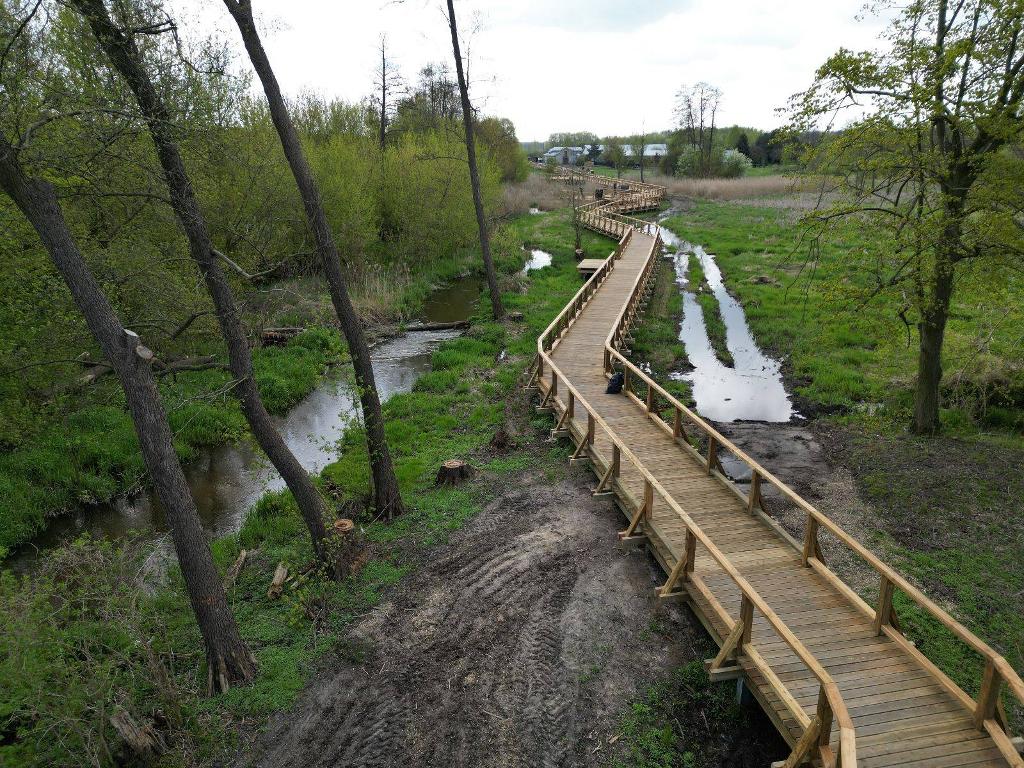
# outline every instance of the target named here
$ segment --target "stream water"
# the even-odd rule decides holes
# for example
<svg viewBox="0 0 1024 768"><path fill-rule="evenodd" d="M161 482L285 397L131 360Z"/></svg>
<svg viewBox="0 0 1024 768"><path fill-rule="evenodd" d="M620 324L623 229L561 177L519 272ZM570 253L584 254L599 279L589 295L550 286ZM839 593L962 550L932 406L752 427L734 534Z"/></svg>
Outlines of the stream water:
<svg viewBox="0 0 1024 768"><path fill-rule="evenodd" d="M247 511L265 492L285 487L283 481L253 441L246 440L205 451L198 459L185 465L185 474L205 528L216 537L238 530ZM357 411L357 399L351 380L343 377L340 368L286 415L275 419L279 431L304 468L313 473L320 471L335 456L335 447ZM163 511L154 493L148 488L135 496L119 498L110 504L89 507L55 519L30 544L20 549L4 565L20 572L28 569L38 553L86 532L98 538L118 539L135 530L161 534L167 531ZM397 393L410 391L420 375L429 369L432 353L442 341L459 336L460 330L410 332L374 345L371 352L377 386L382 402ZM471 275L433 292L424 304L420 318L423 323L445 323L466 320L474 314L481 295L482 280Z"/></svg>
<svg viewBox="0 0 1024 768"><path fill-rule="evenodd" d="M678 248L673 260L677 285L683 296L683 317L679 334L692 370L676 372L671 377L690 382L697 411L703 416L719 422L744 421L786 422L797 415L783 383L780 361L765 354L758 346L751 333L742 306L726 289L722 274L713 255L706 252L703 247L685 242L664 226L660 226L663 243ZM709 337L702 311L694 293L695 287L688 284L687 271L689 261L688 254L700 261L708 284L718 302L722 319L726 329L726 345L734 360L734 367L725 366L716 356Z"/></svg>

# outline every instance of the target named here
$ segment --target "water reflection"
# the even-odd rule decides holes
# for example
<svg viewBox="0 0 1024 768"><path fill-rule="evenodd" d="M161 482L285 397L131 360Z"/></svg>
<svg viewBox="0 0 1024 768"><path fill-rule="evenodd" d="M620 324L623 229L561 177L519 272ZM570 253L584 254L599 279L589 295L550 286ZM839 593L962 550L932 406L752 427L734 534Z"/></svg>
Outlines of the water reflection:
<svg viewBox="0 0 1024 768"><path fill-rule="evenodd" d="M540 249L528 249L523 245L523 250L530 254L520 274L526 274L533 270L537 270L551 265L552 261L552 254L546 252Z"/></svg>
<svg viewBox="0 0 1024 768"><path fill-rule="evenodd" d="M677 284L683 296L683 317L679 337L685 346L687 357L693 370L672 374L673 378L690 382L698 413L706 417L718 421L754 420L772 422L787 422L796 414L782 380L781 363L762 352L753 338L742 307L726 289L722 275L713 255L708 253L700 246L684 242L673 232L660 225L662 238L666 245L677 247L674 263ZM701 308L687 279L688 252L701 263L708 285L718 302L722 319L726 329L726 345L734 360L734 367L725 366L717 357L711 344Z"/></svg>

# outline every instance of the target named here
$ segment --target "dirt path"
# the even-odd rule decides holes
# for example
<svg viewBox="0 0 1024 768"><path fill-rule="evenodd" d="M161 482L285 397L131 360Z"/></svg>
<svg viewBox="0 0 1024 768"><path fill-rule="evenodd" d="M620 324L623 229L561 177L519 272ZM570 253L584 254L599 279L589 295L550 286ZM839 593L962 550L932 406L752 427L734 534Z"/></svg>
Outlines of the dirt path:
<svg viewBox="0 0 1024 768"><path fill-rule="evenodd" d="M622 521L610 500L589 497L590 476L576 469L553 484L542 476L515 477L487 508L400 585L390 599L358 623L353 633L368 650L361 664L335 659L332 672L316 679L291 712L278 716L241 764L256 766L555 766L603 764L624 706L644 685L696 655L700 630L686 608L658 604L653 588L662 574L642 549L619 549L615 534Z"/></svg>

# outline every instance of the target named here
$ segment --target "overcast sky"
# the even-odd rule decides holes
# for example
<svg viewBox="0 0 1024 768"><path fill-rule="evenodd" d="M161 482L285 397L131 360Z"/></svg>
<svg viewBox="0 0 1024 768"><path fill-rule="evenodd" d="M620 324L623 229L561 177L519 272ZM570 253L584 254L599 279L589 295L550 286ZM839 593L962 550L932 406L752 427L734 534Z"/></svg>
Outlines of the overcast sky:
<svg viewBox="0 0 1024 768"><path fill-rule="evenodd" d="M719 124L741 124L770 129L781 122L774 110L811 82L815 68L841 46L856 49L873 47L882 25L872 17L856 21L864 0L647 0L641 3L606 0L456 0L456 11L471 65L471 97L486 114L512 118L520 140L544 140L554 131L590 130L602 136L670 128L676 92L681 85L704 80L721 88L724 94ZM380 34L387 33L390 56L410 82L427 61L451 61L450 39L440 0L407 0L403 2L316 0L255 0L273 65L286 92L291 95L307 88L353 101L370 94ZM221 3L214 0L176 0L185 15L180 20L220 29L228 43L241 52L238 34Z"/></svg>

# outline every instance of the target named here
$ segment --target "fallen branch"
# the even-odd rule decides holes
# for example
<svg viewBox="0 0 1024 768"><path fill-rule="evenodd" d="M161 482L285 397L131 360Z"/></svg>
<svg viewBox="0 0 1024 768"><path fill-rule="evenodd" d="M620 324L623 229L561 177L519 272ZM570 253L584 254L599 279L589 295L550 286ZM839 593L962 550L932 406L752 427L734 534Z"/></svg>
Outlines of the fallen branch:
<svg viewBox="0 0 1024 768"><path fill-rule="evenodd" d="M405 329L407 332L430 331L434 331L469 328L470 324L469 320L459 320L461 321L448 322L426 323L409 326Z"/></svg>
<svg viewBox="0 0 1024 768"><path fill-rule="evenodd" d="M225 591L230 590L234 585L246 561L248 554L248 550L242 549L237 559L225 575L224 580L224 587Z"/></svg>
<svg viewBox="0 0 1024 768"><path fill-rule="evenodd" d="M216 248L211 248L211 254L225 262L231 269L244 278L251 281L256 281L277 271L285 262L281 262L265 270L255 273L249 273L237 263Z"/></svg>

